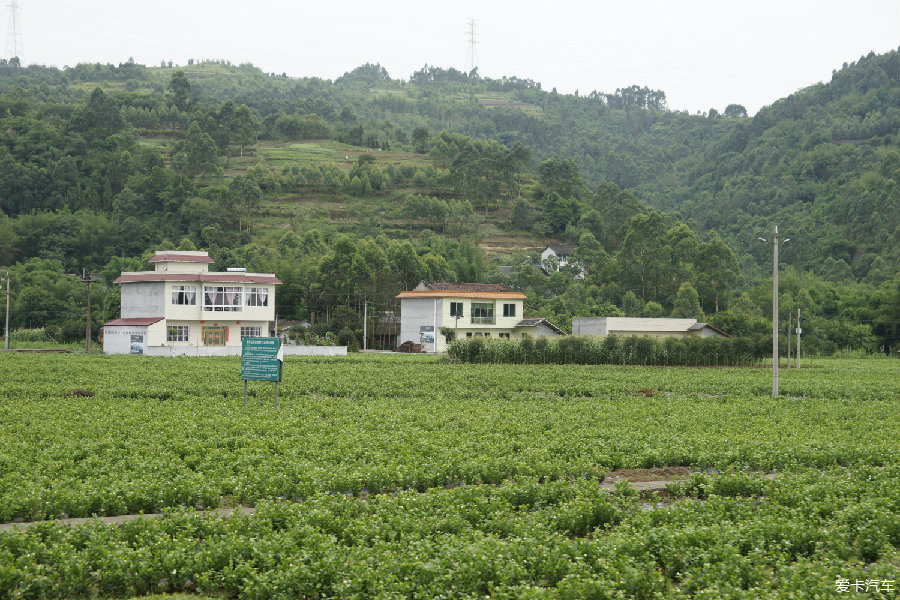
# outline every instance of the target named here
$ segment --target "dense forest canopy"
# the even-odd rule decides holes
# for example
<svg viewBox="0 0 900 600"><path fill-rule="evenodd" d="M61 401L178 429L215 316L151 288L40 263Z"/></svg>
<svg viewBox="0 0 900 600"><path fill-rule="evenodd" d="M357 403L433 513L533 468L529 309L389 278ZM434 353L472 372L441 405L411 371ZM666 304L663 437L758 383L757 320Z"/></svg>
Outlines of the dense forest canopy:
<svg viewBox="0 0 900 600"><path fill-rule="evenodd" d="M519 77L495 78L427 65L405 79L393 79L381 65L365 64L332 81L265 73L250 64L189 60L187 65L83 64L63 69L0 63L0 264L9 265L14 284L13 328L40 328L57 339L75 339L84 332L85 290L67 275L83 268L101 273L105 283L95 287L95 326L118 314L118 290L110 283L121 270L141 270L152 249L208 249L221 270L234 265L277 274L284 282L277 296L279 318L313 321L308 335L359 344L363 303L375 314L397 309L395 295L422 280L501 281L527 293L526 312L567 327L574 315L696 316L738 335L765 334L771 314L771 248L759 242L777 224L793 241L782 249L782 308L809 314L809 349L826 353L841 350L889 351L900 343L900 53L866 56L835 71L830 82L803 89L752 116L738 103L696 115L667 109L665 92L636 85L610 92L564 95ZM552 264L538 268L540 249L555 242L577 245L576 264L557 272Z"/></svg>

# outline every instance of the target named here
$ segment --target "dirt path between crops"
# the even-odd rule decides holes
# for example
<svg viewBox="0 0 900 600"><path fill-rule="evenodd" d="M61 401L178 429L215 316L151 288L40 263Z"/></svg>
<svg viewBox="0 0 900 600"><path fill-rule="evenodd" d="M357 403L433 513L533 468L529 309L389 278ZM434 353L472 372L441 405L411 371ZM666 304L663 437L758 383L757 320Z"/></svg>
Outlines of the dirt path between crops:
<svg viewBox="0 0 900 600"><path fill-rule="evenodd" d="M610 472L599 487L610 492L615 491L617 484L627 480L635 490L643 493L666 492L668 484L688 480L692 474L704 472L682 467L659 467L646 469L624 469ZM105 517L69 518L44 521L3 523L0 527L0 532L19 529L23 530L48 522L74 526L89 523L100 523L108 525L115 525L139 519L157 519L165 516L165 513L148 513L144 514L124 515ZM193 513L199 516L209 516L225 518L236 515L253 515L257 509L253 507L241 507L237 508L224 508ZM760 475L765 479L777 478L777 472Z"/></svg>
<svg viewBox="0 0 900 600"><path fill-rule="evenodd" d="M157 519L163 517L165 513L146 513L148 514L126 515L103 517L74 518L60 519L48 521L18 522L0 524L0 532L18 529L27 529L37 525L50 522L73 526L89 523L100 523L110 525L115 525L138 519ZM196 511L197 515L220 517L229 517L236 514L245 515L251 515L256 512L256 508L250 507L231 509L219 509L207 511Z"/></svg>

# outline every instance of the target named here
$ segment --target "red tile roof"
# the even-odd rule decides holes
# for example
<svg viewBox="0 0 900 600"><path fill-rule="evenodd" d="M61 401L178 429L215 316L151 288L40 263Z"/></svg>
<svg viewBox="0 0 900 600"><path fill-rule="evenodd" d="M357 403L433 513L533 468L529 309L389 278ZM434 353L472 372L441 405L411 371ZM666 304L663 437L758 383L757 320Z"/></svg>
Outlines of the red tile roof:
<svg viewBox="0 0 900 600"><path fill-rule="evenodd" d="M151 317L147 318L121 318L110 321L104 324L104 326L147 326L163 320L163 317Z"/></svg>
<svg viewBox="0 0 900 600"><path fill-rule="evenodd" d="M255 283L278 284L282 283L275 275L261 274L253 274L230 272L198 273L142 272L144 273L130 273L124 274L115 279L113 283L146 282L177 281L194 281L214 283Z"/></svg>
<svg viewBox="0 0 900 600"><path fill-rule="evenodd" d="M189 255L174 253L170 253L166 254L157 254L147 260L151 263L167 261L182 262L193 262L214 263L215 261L208 256L193 255Z"/></svg>

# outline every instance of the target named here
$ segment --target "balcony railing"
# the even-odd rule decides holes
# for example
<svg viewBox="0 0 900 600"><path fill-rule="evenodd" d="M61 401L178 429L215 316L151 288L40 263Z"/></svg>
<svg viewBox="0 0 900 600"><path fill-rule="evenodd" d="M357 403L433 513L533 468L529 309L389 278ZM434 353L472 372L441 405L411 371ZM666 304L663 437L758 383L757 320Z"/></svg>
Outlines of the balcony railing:
<svg viewBox="0 0 900 600"><path fill-rule="evenodd" d="M471 324L480 324L495 325L495 319L493 316L487 317L477 317L473 316L471 319Z"/></svg>

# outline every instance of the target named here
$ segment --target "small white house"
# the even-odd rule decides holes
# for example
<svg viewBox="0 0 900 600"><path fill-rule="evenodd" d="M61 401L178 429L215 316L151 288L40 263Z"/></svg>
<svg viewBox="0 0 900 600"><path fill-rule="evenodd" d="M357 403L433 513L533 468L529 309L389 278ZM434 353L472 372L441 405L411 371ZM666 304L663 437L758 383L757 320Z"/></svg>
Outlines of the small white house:
<svg viewBox="0 0 900 600"><path fill-rule="evenodd" d="M711 337L732 337L726 333L706 323L698 323L696 319L668 318L597 317L572 319L572 335L593 335L597 336L614 335L628 336L635 335L654 337L684 337L688 336Z"/></svg>
<svg viewBox="0 0 900 600"><path fill-rule="evenodd" d="M559 271L563 267L569 265L572 260L572 253L576 250L577 246L573 245L549 245L541 253L541 265L545 270L549 269L551 265L555 265L555 271ZM579 266L578 272L575 277L578 279L583 279L585 275L584 269Z"/></svg>
<svg viewBox="0 0 900 600"><path fill-rule="evenodd" d="M114 281L121 285L121 318L105 323L103 333L103 347L106 354L178 354L215 355L240 353L241 337L266 337L272 335L275 316L275 286L281 283L273 274L249 273L242 269L209 273L208 266L214 262L205 251L159 251L148 261L156 266L154 271L124 272Z"/></svg>

